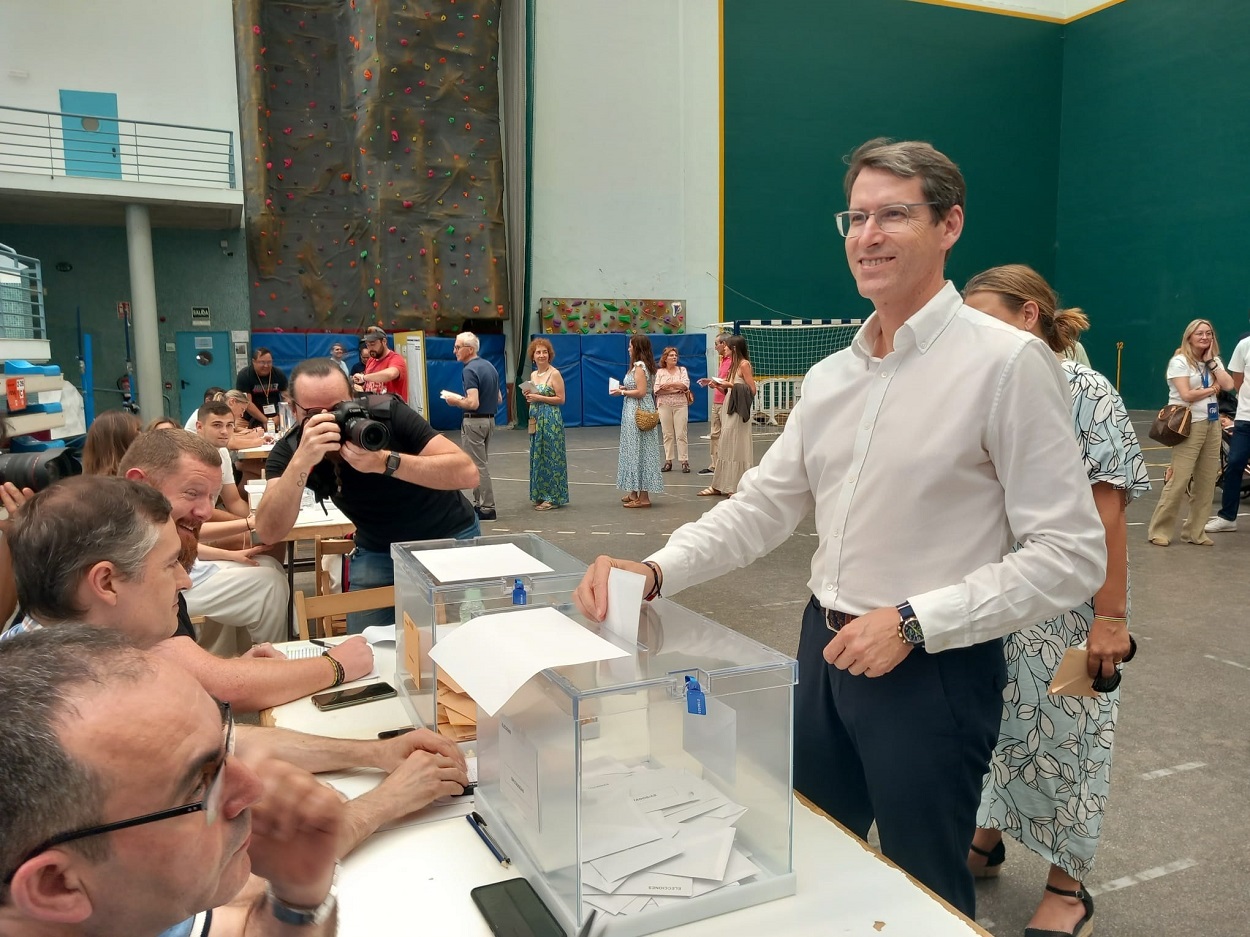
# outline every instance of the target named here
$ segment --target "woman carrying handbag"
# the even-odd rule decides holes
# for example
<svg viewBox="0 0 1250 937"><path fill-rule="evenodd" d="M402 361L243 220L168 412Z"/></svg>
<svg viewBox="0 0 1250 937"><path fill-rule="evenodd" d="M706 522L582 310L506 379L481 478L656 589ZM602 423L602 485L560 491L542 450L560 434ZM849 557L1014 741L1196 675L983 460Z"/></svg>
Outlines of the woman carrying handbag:
<svg viewBox="0 0 1250 937"><path fill-rule="evenodd" d="M1192 415L1188 437L1173 447L1169 476L1150 521L1148 531L1149 542L1158 546L1168 546L1174 533L1182 499L1188 489L1188 510L1181 534L1182 542L1200 545L1213 545L1205 530L1220 468L1219 458L1221 433L1217 401L1218 392L1233 389L1233 381L1221 362L1214 328L1207 319L1194 319L1184 330L1181 343L1166 369L1170 405L1188 405Z"/></svg>

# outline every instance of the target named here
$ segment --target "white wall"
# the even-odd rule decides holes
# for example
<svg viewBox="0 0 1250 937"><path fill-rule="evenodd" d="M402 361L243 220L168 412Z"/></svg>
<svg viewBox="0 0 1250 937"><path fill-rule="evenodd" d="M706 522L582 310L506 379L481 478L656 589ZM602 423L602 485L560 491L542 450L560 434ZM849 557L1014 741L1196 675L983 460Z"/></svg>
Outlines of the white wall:
<svg viewBox="0 0 1250 937"><path fill-rule="evenodd" d="M1082 15L1098 7L1106 5L1107 0L959 0L959 5L984 8L991 11L1009 11L1036 15L1063 21ZM917 2L934 3L945 5L952 5L945 0L917 0ZM1122 0L1113 0L1113 2L1122 2Z"/></svg>
<svg viewBox="0 0 1250 937"><path fill-rule="evenodd" d="M545 296L686 299L688 333L719 319L720 156L718 3L714 0L545 0L537 5L535 28L536 86L534 97L532 303Z"/></svg>
<svg viewBox="0 0 1250 937"><path fill-rule="evenodd" d="M241 166L238 150L239 120L231 0L6 0L0 3L0 35L4 41L0 60L0 105L59 111L59 89L116 93L120 120L143 120L227 130L234 134L237 180Z"/></svg>

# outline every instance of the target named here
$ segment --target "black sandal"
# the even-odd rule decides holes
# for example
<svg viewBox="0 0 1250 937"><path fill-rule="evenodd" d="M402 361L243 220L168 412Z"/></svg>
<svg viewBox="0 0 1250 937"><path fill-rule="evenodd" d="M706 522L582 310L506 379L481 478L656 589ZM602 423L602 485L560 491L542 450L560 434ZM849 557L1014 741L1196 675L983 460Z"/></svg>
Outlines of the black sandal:
<svg viewBox="0 0 1250 937"><path fill-rule="evenodd" d="M661 469L661 472L670 472L672 469L672 461L666 461Z"/></svg>
<svg viewBox="0 0 1250 937"><path fill-rule="evenodd" d="M984 850L974 845L968 846L971 851L985 858L986 862L983 867L971 869L974 878L984 879L998 877L1001 871L1001 867L1005 859L1005 845L1001 838L996 845L989 850Z"/></svg>
<svg viewBox="0 0 1250 937"><path fill-rule="evenodd" d="M1075 891L1057 888L1048 884L1044 887L1048 891L1066 897L1079 899L1084 906L1085 914L1072 931L1066 932L1046 929L1032 928L1026 928L1024 933L1025 937L1091 937L1093 932L1092 921L1094 914L1094 903L1092 897L1084 890L1083 886Z"/></svg>

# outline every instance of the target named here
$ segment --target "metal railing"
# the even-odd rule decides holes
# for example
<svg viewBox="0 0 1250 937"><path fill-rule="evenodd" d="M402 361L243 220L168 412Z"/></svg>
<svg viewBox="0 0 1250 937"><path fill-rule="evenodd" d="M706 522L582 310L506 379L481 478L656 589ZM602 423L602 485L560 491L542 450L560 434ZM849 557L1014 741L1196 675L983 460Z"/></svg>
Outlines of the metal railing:
<svg viewBox="0 0 1250 937"><path fill-rule="evenodd" d="M36 259L20 255L4 245L0 245L0 338L13 339L47 339L47 333L40 262Z"/></svg>
<svg viewBox="0 0 1250 937"><path fill-rule="evenodd" d="M91 178L167 184L237 188L233 131L108 117L0 106L0 170L56 177Z"/></svg>

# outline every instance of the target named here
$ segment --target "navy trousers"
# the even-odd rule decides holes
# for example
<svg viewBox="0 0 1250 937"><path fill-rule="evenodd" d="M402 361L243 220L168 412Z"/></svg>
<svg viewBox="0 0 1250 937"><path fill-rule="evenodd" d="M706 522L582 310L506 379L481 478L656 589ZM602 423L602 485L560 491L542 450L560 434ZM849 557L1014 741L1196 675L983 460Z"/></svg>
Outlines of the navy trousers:
<svg viewBox="0 0 1250 937"><path fill-rule="evenodd" d="M815 599L805 609L798 653L799 683L796 692L794 781L797 790L863 839L875 819L884 855L970 918L975 916L975 888L966 861L974 830L982 783L999 731L1006 671L1000 640L931 655L917 648L892 672L882 677L853 676L827 664L821 653L833 636Z"/></svg>
<svg viewBox="0 0 1250 937"><path fill-rule="evenodd" d="M1250 460L1250 421L1239 421L1234 421L1234 428L1230 445L1226 469L1222 483L1222 502L1219 516L1229 521L1237 521L1240 502L1242 477Z"/></svg>

